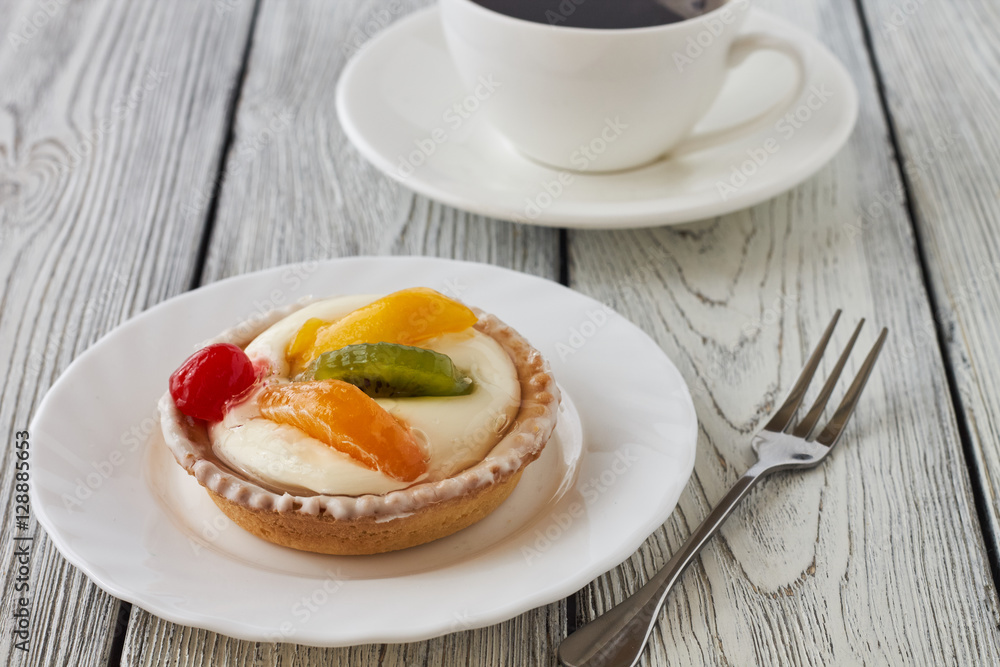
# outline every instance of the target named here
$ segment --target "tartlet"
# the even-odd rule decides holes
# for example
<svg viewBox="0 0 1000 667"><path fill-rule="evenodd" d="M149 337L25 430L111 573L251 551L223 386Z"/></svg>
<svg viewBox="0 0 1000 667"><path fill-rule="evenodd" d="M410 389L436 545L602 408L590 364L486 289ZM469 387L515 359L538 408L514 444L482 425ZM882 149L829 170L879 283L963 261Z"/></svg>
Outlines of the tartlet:
<svg viewBox="0 0 1000 667"><path fill-rule="evenodd" d="M205 488L213 501L230 519L249 532L270 542L305 551L343 555L372 554L402 549L439 539L481 520L499 506L515 488L526 466L538 457L555 429L560 393L546 360L519 333L492 315L473 309L479 319L473 328L497 342L513 363L520 389L520 402L514 418L492 449L478 462L442 480L421 482L382 494L338 495L292 493L251 478L224 462L213 450L207 422L182 415L169 391L160 399L159 408L165 441L179 464ZM302 303L246 321L205 344L230 343L243 349L263 331L306 305Z"/></svg>

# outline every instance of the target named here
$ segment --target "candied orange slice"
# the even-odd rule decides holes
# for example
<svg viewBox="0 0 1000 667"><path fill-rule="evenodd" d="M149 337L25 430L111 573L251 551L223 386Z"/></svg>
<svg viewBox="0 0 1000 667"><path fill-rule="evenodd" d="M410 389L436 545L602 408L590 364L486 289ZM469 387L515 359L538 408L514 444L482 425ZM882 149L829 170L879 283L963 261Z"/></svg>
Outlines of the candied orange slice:
<svg viewBox="0 0 1000 667"><path fill-rule="evenodd" d="M479 320L469 308L429 288L420 287L398 291L354 311L336 322L317 324L320 320L310 319L300 329L285 352L294 372L299 372L323 353L356 344L384 342L410 346L439 335L462 331L474 325Z"/></svg>
<svg viewBox="0 0 1000 667"><path fill-rule="evenodd" d="M401 424L376 402L356 387L343 381L331 380L299 382L271 387L263 391L259 399L259 407L262 416L273 421L297 427L310 436L347 455L369 468L401 481L413 482L427 471L427 465L423 452L408 429Z"/></svg>

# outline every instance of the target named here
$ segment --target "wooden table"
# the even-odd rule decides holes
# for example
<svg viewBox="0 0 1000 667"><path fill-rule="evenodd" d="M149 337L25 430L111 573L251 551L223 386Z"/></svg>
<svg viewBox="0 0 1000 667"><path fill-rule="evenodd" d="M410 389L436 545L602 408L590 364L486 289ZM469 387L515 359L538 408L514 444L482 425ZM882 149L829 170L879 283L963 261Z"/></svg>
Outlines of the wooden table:
<svg viewBox="0 0 1000 667"><path fill-rule="evenodd" d="M7 438L2 469L4 503L0 661L15 665L550 665L560 638L637 587L663 564L750 462L749 437L791 381L834 308L890 328L893 334L840 451L820 470L775 478L757 490L686 575L666 606L643 665L1000 665L1000 612L995 585L1000 569L1000 335L1000 115L1000 6L993 0L935 3L922 0L761 0L760 4L822 39L848 67L860 92L860 119L849 143L826 168L798 188L749 210L680 227L633 231L583 232L536 228L471 215L417 196L378 173L348 144L334 113L334 92L340 71L359 43L426 2L403 0L216 0L210 2L135 0L0 0L6 31L0 47L0 349L10 361L0 389L0 423ZM14 435L27 427L40 398L71 360L111 328L170 296L222 278L289 262L360 254L421 254L489 262L559 281L611 305L652 335L680 368L694 395L701 426L695 472L673 516L632 558L571 597L494 626L412 644L329 649L247 642L172 624L107 595L64 561L33 522L32 639L28 653L12 648Z"/></svg>

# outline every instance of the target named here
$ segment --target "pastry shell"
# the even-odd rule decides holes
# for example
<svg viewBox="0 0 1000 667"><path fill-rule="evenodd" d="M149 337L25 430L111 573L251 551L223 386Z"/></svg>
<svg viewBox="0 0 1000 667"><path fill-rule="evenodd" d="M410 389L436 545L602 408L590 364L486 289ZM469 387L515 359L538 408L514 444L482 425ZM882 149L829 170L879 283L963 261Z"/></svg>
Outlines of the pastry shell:
<svg viewBox="0 0 1000 667"><path fill-rule="evenodd" d="M402 549L439 539L479 521L500 505L515 488L525 467L539 456L556 425L560 394L547 362L520 334L494 316L476 311L480 321L474 327L497 341L514 362L521 390L521 405L512 425L482 461L444 480L420 483L381 495L319 495L301 496L271 491L233 471L214 457L205 423L180 414L168 392L160 399L159 408L164 438L178 463L206 489L214 502L230 519L252 534L274 543L306 551L343 555L372 554ZM269 326L307 304L303 303L273 311L242 324L205 343L229 342L244 347Z"/></svg>

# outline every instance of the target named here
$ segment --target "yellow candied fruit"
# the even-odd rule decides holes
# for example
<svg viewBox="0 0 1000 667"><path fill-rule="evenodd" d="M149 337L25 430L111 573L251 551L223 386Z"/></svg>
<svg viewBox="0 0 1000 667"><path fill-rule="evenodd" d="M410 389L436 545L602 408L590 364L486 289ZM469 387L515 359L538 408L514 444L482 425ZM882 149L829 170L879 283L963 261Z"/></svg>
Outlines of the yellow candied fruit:
<svg viewBox="0 0 1000 667"><path fill-rule="evenodd" d="M329 325L329 323L319 318L310 318L303 324L287 347L286 355L289 359L298 358L308 354L315 342L318 330L323 327Z"/></svg>

